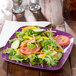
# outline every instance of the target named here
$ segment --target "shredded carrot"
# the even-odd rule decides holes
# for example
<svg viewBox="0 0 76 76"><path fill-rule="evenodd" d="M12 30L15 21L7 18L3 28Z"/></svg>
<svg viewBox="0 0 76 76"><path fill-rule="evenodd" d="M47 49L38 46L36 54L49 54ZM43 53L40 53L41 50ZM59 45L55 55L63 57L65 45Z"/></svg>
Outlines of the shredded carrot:
<svg viewBox="0 0 76 76"><path fill-rule="evenodd" d="M27 43L33 40L25 40L27 41L23 41L20 46L22 48L24 48Z"/></svg>
<svg viewBox="0 0 76 76"><path fill-rule="evenodd" d="M41 54L45 52L36 52Z"/></svg>
<svg viewBox="0 0 76 76"><path fill-rule="evenodd" d="M16 38L16 40L22 40L20 38Z"/></svg>
<svg viewBox="0 0 76 76"><path fill-rule="evenodd" d="M47 31L43 33L55 32L57 31Z"/></svg>
<svg viewBox="0 0 76 76"><path fill-rule="evenodd" d="M36 47L38 47L37 43L35 42Z"/></svg>
<svg viewBox="0 0 76 76"><path fill-rule="evenodd" d="M41 54L44 53L43 50L42 48L41 52L36 52Z"/></svg>
<svg viewBox="0 0 76 76"><path fill-rule="evenodd" d="M43 49L42 49L40 55L43 51Z"/></svg>
<svg viewBox="0 0 76 76"><path fill-rule="evenodd" d="M58 58L59 58L57 53L56 56Z"/></svg>
<svg viewBox="0 0 76 76"><path fill-rule="evenodd" d="M52 47L48 45L48 47L54 51L55 51Z"/></svg>
<svg viewBox="0 0 76 76"><path fill-rule="evenodd" d="M59 35L58 35L53 38L56 39L57 39Z"/></svg>
<svg viewBox="0 0 76 76"><path fill-rule="evenodd" d="M35 42L35 37L33 33L33 38Z"/></svg>
<svg viewBox="0 0 76 76"><path fill-rule="evenodd" d="M38 47L37 42L36 44L36 40L34 35L33 33L33 37L35 42L36 47Z"/></svg>
<svg viewBox="0 0 76 76"><path fill-rule="evenodd" d="M52 47L48 45L48 47L54 51L55 51ZM58 58L59 58L57 53L56 56Z"/></svg>

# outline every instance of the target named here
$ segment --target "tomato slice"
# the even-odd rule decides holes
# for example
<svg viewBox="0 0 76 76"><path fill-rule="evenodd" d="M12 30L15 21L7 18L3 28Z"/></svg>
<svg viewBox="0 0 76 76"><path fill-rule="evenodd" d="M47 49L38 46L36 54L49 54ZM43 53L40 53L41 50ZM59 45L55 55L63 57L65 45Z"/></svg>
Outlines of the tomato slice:
<svg viewBox="0 0 76 76"><path fill-rule="evenodd" d="M27 46L23 48L20 48L20 50L22 53L30 55L30 54L34 54L34 53L39 51L41 48L41 44L39 44L39 46L34 49L29 49Z"/></svg>
<svg viewBox="0 0 76 76"><path fill-rule="evenodd" d="M55 38L59 45L64 46L68 45L70 42L70 38L64 35L57 35Z"/></svg>

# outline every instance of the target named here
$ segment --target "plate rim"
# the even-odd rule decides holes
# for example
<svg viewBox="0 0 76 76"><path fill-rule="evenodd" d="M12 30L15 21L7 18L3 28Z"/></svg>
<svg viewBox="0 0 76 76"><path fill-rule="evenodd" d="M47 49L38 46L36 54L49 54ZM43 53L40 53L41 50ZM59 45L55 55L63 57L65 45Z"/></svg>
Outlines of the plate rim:
<svg viewBox="0 0 76 76"><path fill-rule="evenodd" d="M23 63L17 62L16 61L10 60L6 58L3 55L8 55L3 53L4 49L6 49L6 47L8 45L9 40L14 36L15 33L13 33L13 35L9 39L5 46L4 46L4 49L3 48L2 55L1 55L2 59L4 59L5 61L11 62L11 63L14 63L19 65L26 66L26 67L36 68L37 69L51 70L54 71L54 70L58 70L62 68L68 58L71 52L73 46L73 42L71 44L70 47L68 48L69 50L66 50L69 51L68 55L67 55L67 58L63 58L64 59L65 59L64 62L62 63L62 65L60 65L59 66L57 65L57 67L55 66L55 68L51 67L50 68L46 68L46 67L45 68L44 67L42 68L39 64L40 67L38 68L38 67L36 67L38 65L30 66L30 65L27 66L27 65L25 65ZM56 29L52 29L62 33L61 32L63 33L66 34L72 37L71 38L75 38L70 34ZM23 28L28 26L23 26L18 29L17 31L18 31ZM49 29L49 27L47 28L47 27L39 27L44 29ZM66 51L65 53L67 53ZM73 40L73 41L75 41ZM69 48L70 48L70 49ZM63 54L64 55L64 54ZM61 58L62 59L62 58ZM60 61L59 62L60 62Z"/></svg>

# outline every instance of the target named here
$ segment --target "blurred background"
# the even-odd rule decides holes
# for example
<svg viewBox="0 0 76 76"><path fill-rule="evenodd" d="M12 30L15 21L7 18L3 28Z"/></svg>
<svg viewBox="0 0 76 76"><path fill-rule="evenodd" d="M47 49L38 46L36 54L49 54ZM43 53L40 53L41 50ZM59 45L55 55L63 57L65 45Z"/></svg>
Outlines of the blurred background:
<svg viewBox="0 0 76 76"><path fill-rule="evenodd" d="M22 0L22 2L23 7L25 10L25 12L23 14L27 21L48 21L52 22L53 25L61 25L63 23L62 8L62 2L63 4L62 0L37 0L38 1L39 1L40 8L40 12L39 10L40 14L36 13L32 12L34 13L31 12L29 6L31 5L30 2L30 1L34 2L32 1L37 1L35 0ZM12 13L12 8L13 10L15 3L17 6L18 2L19 1L20 3L21 0L5 0L1 0L0 5L0 26L1 28L5 20L11 20L12 19L12 15L13 17L14 22L15 20L19 20L20 22L19 18L22 16L23 17L20 13L19 16L17 13L17 15ZM36 18L37 16L38 14L40 18L38 19Z"/></svg>

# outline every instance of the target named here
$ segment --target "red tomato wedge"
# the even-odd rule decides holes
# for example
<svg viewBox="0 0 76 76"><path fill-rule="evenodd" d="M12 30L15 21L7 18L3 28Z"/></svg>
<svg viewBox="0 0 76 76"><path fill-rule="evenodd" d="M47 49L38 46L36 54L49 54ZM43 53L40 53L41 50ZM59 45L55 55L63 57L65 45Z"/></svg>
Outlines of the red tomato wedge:
<svg viewBox="0 0 76 76"><path fill-rule="evenodd" d="M55 38L59 45L64 46L68 45L70 42L70 38L64 35L57 35Z"/></svg>
<svg viewBox="0 0 76 76"><path fill-rule="evenodd" d="M30 49L26 46L23 48L20 47L20 51L23 53L28 55L33 54L36 52L38 52L41 48L41 44L39 44L39 46L34 49Z"/></svg>

